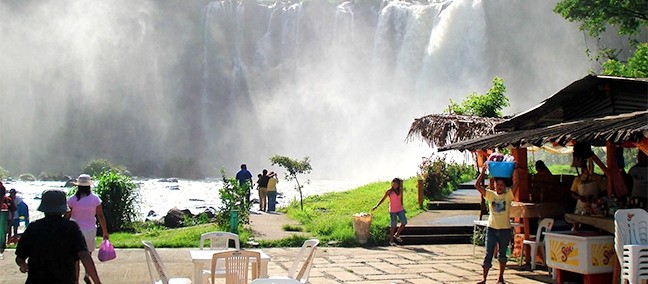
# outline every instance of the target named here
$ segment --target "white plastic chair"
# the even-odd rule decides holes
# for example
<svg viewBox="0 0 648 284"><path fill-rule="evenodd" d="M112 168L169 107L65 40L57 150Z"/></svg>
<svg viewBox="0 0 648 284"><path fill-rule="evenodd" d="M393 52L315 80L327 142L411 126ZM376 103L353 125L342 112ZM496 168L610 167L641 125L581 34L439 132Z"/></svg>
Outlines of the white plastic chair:
<svg viewBox="0 0 648 284"><path fill-rule="evenodd" d="M210 249L214 250L215 249L225 249L229 248L230 240L234 241L235 246L233 247L237 250L240 250L240 245L239 236L233 233L227 232L209 232L201 235L200 240L200 250L204 249L205 241L209 240L210 245Z"/></svg>
<svg viewBox="0 0 648 284"><path fill-rule="evenodd" d="M521 254L519 261L519 265L521 265L525 250L524 248L525 244L530 246L531 256L530 255L531 271L535 270L536 264L536 257L538 248L542 251L543 259L546 264L546 255L544 243L543 232L550 232L552 228L555 220L550 218L546 218L541 220L538 226L537 232L534 240L524 240L523 243Z"/></svg>
<svg viewBox="0 0 648 284"><path fill-rule="evenodd" d="M259 252L247 251L238 251L227 251L214 253L212 257L211 268L211 284L216 284L215 280L217 273L217 264L221 261L225 260L225 278L226 284L248 284L248 274L250 266L252 266L251 279L256 279L260 270L260 265L261 257Z"/></svg>
<svg viewBox="0 0 648 284"><path fill-rule="evenodd" d="M192 283L191 279L185 278L168 278L165 271L165 267L159 255L155 249L152 243L148 241L142 241L145 251L150 278L152 283L157 284L190 284ZM157 273L158 279L153 275Z"/></svg>
<svg viewBox="0 0 648 284"><path fill-rule="evenodd" d="M272 276L269 278L273 280L286 279L291 279L296 280L300 283L307 283L310 272L316 252L316 249L319 243L319 239L310 239L305 241L295 259L288 272L287 276ZM299 268L299 271L296 270Z"/></svg>
<svg viewBox="0 0 648 284"><path fill-rule="evenodd" d="M297 280L293 279L277 279L263 278L259 278L254 280L249 284L300 284L302 283Z"/></svg>
<svg viewBox="0 0 648 284"><path fill-rule="evenodd" d="M210 232L202 234L200 238L200 244L199 249L201 250L205 249L205 242L208 241L209 243L209 249L216 250L225 250L229 248L230 241L234 241L234 249L240 250L240 243L239 236L236 234L228 232L216 231L218 232ZM225 277L225 266L223 261L217 265L216 273L216 277ZM212 273L211 270L203 270L203 283L210 279Z"/></svg>
<svg viewBox="0 0 648 284"><path fill-rule="evenodd" d="M488 225L488 220L474 220L473 223L473 235L472 239L473 249L473 259L475 256L476 242L476 238L479 232L485 230ZM479 229L482 228L484 229Z"/></svg>
<svg viewBox="0 0 648 284"><path fill-rule="evenodd" d="M615 248L618 260L621 266L621 279L630 281L630 284L638 283L644 279L648 279L648 212L642 209L622 209L615 212Z"/></svg>

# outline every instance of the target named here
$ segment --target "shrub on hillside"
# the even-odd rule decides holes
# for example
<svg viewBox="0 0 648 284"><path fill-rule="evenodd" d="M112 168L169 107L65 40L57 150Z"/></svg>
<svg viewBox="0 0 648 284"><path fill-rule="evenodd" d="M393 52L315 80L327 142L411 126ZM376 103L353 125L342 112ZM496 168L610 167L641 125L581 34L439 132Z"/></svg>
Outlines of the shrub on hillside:
<svg viewBox="0 0 648 284"><path fill-rule="evenodd" d="M175 157L167 160L162 168L162 177L178 177L190 179L200 179L204 178L204 174L202 173L199 161L195 158Z"/></svg>
<svg viewBox="0 0 648 284"><path fill-rule="evenodd" d="M458 188L461 183L472 180L475 176L476 173L474 167L463 164L459 164L452 162L448 163L443 159L438 157L427 159L426 157L420 166L420 176L423 180L424 196L431 200L436 200L444 198L450 193Z"/></svg>
<svg viewBox="0 0 648 284"><path fill-rule="evenodd" d="M10 172L5 169L1 167L0 168L0 179L4 180L9 177L10 177Z"/></svg>
<svg viewBox="0 0 648 284"><path fill-rule="evenodd" d="M36 179L36 178L33 174L29 173L24 173L26 174L22 174L19 176L19 180L24 181L35 181Z"/></svg>
<svg viewBox="0 0 648 284"><path fill-rule="evenodd" d="M105 159L96 159L91 161L85 166L81 172L90 175L94 177L100 176L104 173L109 171L122 174L126 173L126 169L124 166L116 165Z"/></svg>

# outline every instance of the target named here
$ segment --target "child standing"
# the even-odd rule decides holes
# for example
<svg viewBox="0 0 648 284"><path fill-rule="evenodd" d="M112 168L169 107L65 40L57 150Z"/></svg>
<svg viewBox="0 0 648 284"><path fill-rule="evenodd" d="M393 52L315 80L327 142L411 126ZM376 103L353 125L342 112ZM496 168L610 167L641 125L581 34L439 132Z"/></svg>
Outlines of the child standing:
<svg viewBox="0 0 648 284"><path fill-rule="evenodd" d="M386 198L389 197L390 227L389 235L390 241L390 245L395 246L394 238L399 242L403 242L400 236L407 222L403 205L403 195L402 180L398 178L394 178L391 184L391 188L387 190L381 200L372 209L372 211L379 207ZM397 231L397 217L400 222L400 226Z"/></svg>
<svg viewBox="0 0 648 284"><path fill-rule="evenodd" d="M498 283L504 283L503 276L507 260L506 252L512 236L509 211L517 189L514 184L511 189L507 189L506 183L508 179L502 178L495 178L495 190L488 188L484 188L483 183L488 163L484 163L482 170L475 184L475 188L479 191L489 208L489 212L488 225L486 229L486 254L482 265L483 269L483 280L477 283L485 284L488 272L492 265L492 261L496 244L499 246L498 261L499 259L499 274Z"/></svg>

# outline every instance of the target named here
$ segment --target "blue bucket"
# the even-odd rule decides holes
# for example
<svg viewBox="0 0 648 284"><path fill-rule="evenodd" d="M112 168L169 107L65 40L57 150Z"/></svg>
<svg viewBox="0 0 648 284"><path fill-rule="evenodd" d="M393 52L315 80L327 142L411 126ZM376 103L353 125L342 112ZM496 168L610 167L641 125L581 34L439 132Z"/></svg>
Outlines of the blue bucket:
<svg viewBox="0 0 648 284"><path fill-rule="evenodd" d="M511 178L514 170L515 164L514 162L503 162L489 161L488 164L489 172L491 177L510 178Z"/></svg>

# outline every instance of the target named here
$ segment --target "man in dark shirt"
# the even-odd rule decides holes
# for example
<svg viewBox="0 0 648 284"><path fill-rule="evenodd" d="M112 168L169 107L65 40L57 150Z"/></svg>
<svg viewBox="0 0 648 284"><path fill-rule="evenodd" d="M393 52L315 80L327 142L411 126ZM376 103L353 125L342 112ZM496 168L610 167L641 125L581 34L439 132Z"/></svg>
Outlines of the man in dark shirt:
<svg viewBox="0 0 648 284"><path fill-rule="evenodd" d="M236 174L236 178L238 181L240 186L243 187L247 181L248 182L249 182L248 186L246 189L246 200L249 205L250 201L250 186L252 186L252 175L247 169L247 167L245 163L240 166L241 170Z"/></svg>
<svg viewBox="0 0 648 284"><path fill-rule="evenodd" d="M76 222L65 219L62 215L68 211L65 192L59 190L45 190L42 195L41 203L37 210L45 213L45 217L30 224L22 235L16 249L16 261L22 273L28 273L26 283L68 283L73 284L77 283L76 261L80 260L94 283L101 283L93 261L87 249L85 240Z"/></svg>

